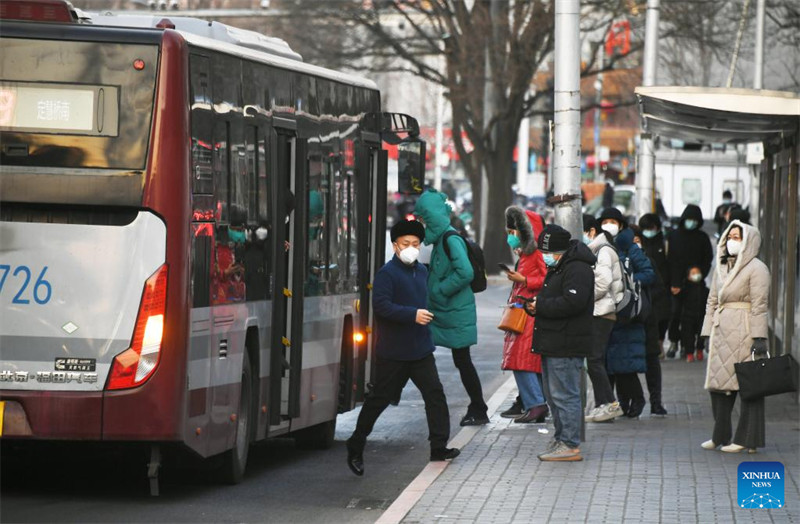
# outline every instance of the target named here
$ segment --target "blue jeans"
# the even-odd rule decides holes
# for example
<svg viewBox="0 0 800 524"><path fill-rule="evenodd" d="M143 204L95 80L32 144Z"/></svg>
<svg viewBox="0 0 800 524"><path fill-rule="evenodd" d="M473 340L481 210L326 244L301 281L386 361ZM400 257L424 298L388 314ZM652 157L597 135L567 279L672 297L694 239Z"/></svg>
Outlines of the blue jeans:
<svg viewBox="0 0 800 524"><path fill-rule="evenodd" d="M518 371L514 370L513 372L518 388L523 407L526 411L534 407L544 405L545 401L544 395L542 389L541 376L539 373L523 371Z"/></svg>
<svg viewBox="0 0 800 524"><path fill-rule="evenodd" d="M560 358L542 356L542 362L544 391L547 398L553 418L555 429L554 440L563 442L574 449L580 445L580 433L582 417L582 406L580 394L580 379L583 363L583 358Z"/></svg>

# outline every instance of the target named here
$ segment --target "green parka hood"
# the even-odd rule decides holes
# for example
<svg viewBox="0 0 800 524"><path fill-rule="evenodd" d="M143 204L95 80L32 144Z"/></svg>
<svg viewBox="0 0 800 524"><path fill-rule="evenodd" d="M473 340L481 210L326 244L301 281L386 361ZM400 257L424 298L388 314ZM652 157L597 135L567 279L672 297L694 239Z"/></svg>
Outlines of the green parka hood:
<svg viewBox="0 0 800 524"><path fill-rule="evenodd" d="M419 198L415 206L413 214L423 220L426 229L425 234L424 243L429 245L436 243L450 226L450 217L452 210L450 206L446 203L447 195L432 189L423 193Z"/></svg>

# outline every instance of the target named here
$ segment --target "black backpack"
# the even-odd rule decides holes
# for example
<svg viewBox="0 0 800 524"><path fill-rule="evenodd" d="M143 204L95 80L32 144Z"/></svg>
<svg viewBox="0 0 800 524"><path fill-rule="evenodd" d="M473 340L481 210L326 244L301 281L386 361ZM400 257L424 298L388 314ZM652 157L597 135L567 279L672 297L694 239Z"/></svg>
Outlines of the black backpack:
<svg viewBox="0 0 800 524"><path fill-rule="evenodd" d="M451 236L458 236L464 240L469 260L472 267L474 276L470 284L473 293L478 293L487 289L487 282L483 249L476 243L467 237L453 230L447 230L444 234L442 239L444 250L448 258L452 260L447 240Z"/></svg>

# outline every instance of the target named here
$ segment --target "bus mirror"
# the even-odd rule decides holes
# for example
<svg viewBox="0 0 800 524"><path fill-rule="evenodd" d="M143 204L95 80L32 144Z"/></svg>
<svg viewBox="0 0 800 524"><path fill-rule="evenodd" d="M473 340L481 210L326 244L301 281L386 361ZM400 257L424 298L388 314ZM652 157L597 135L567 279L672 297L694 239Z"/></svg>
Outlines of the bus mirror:
<svg viewBox="0 0 800 524"><path fill-rule="evenodd" d="M409 195L422 193L425 177L425 159L426 145L425 141L415 138L409 138L398 144L398 189L401 194Z"/></svg>

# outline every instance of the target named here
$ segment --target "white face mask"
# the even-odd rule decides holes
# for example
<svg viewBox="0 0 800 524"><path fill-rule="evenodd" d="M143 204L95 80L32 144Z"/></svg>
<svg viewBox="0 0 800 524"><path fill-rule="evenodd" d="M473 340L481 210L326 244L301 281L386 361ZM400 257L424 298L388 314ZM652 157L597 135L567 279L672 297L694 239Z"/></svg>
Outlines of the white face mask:
<svg viewBox="0 0 800 524"><path fill-rule="evenodd" d="M742 246L742 242L735 240L728 240L726 244L727 249L728 253L732 256L737 256L741 252Z"/></svg>
<svg viewBox="0 0 800 524"><path fill-rule="evenodd" d="M412 246L406 248L399 251L398 256L402 262L408 265L412 265L418 258L420 252L419 249Z"/></svg>
<svg viewBox="0 0 800 524"><path fill-rule="evenodd" d="M702 274L698 273L694 273L688 276L689 280L693 282L699 282L703 279Z"/></svg>
<svg viewBox="0 0 800 524"><path fill-rule="evenodd" d="M617 236L619 232L619 227L617 224L613 223L608 223L601 225L601 229L608 232L613 237Z"/></svg>
<svg viewBox="0 0 800 524"><path fill-rule="evenodd" d="M263 227L260 227L255 230L255 234L257 238L257 239L262 241L266 239L268 235L268 229Z"/></svg>

